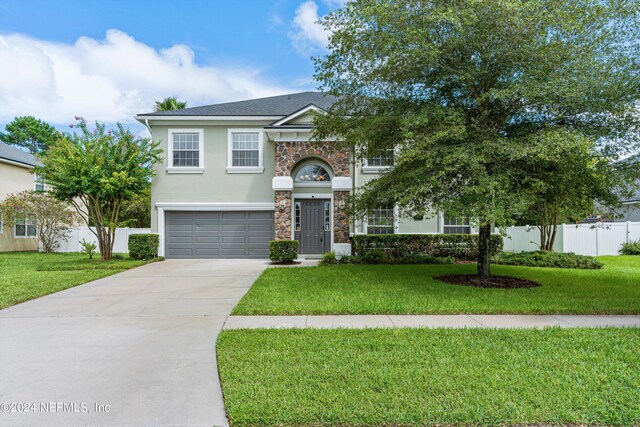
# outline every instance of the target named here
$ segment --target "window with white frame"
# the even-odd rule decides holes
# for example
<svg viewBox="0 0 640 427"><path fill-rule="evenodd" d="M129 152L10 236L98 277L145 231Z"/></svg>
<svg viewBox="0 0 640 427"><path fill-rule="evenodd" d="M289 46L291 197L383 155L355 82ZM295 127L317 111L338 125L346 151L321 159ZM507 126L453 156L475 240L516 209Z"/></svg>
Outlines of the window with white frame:
<svg viewBox="0 0 640 427"><path fill-rule="evenodd" d="M0 215L0 234L4 233L3 232L3 225L2 218Z"/></svg>
<svg viewBox="0 0 640 427"><path fill-rule="evenodd" d="M367 157L365 166L370 167L388 167L393 166L394 162L394 151L393 147L388 149L384 150L381 154Z"/></svg>
<svg viewBox="0 0 640 427"><path fill-rule="evenodd" d="M170 157L168 166L172 168L203 168L203 131L196 129L169 129L169 136L170 145L169 149Z"/></svg>
<svg viewBox="0 0 640 427"><path fill-rule="evenodd" d="M235 133L232 133L232 167L259 167L259 133L255 132L239 132Z"/></svg>
<svg viewBox="0 0 640 427"><path fill-rule="evenodd" d="M22 218L16 219L14 226L14 237L35 237L36 235L35 223L28 219Z"/></svg>
<svg viewBox="0 0 640 427"><path fill-rule="evenodd" d="M37 191L44 191L45 189L44 179L40 175L36 174L34 176L34 182L35 182L34 186L34 190Z"/></svg>
<svg viewBox="0 0 640 427"><path fill-rule="evenodd" d="M445 215L443 223L443 234L471 234L471 229L469 219L465 217L454 217L449 215Z"/></svg>
<svg viewBox="0 0 640 427"><path fill-rule="evenodd" d="M369 212L366 219L367 229L367 234L394 234L394 206L382 206L377 208L376 208Z"/></svg>
<svg viewBox="0 0 640 427"><path fill-rule="evenodd" d="M263 141L262 131L258 129L229 129L228 140L228 152L227 171L232 172L263 172L263 151L262 147Z"/></svg>

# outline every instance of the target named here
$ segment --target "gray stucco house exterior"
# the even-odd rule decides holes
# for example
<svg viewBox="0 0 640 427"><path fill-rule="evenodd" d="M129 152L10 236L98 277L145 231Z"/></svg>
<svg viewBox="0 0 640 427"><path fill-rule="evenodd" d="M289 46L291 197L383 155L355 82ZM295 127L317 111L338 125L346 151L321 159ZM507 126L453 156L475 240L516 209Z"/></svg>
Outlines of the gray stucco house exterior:
<svg viewBox="0 0 640 427"><path fill-rule="evenodd" d="M152 231L160 235L160 255L169 258L218 258L267 257L269 239L295 239L299 241L301 255L318 255L328 251L344 254L351 253L350 236L359 233L468 233L472 231L467 222L438 215L401 221L394 206L383 206L370 213L364 222L352 223L345 213L346 198L355 188L393 165L393 151L369 159L355 159L351 150L336 148L334 140L310 142L313 117L330 107L336 99L318 92L304 92L293 94L138 115L136 119L147 126L154 141L161 142L164 153L164 161L155 165L157 172L152 184Z"/></svg>

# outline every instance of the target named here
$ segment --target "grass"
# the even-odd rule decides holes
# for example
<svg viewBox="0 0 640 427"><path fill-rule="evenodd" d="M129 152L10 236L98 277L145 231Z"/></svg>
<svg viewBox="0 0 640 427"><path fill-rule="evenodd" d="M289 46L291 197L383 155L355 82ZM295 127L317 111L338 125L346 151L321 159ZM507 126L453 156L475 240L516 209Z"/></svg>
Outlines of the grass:
<svg viewBox="0 0 640 427"><path fill-rule="evenodd" d="M147 263L149 261L137 261L127 258L104 261L97 259L89 260L86 254L70 253L56 253L48 254L33 252L6 252L0 254L0 309L88 282L133 268Z"/></svg>
<svg viewBox="0 0 640 427"><path fill-rule="evenodd" d="M612 256L598 258L606 264L602 270L584 270L492 265L492 274L507 275L533 280L541 283L542 287L526 289L482 289L443 283L431 277L446 274L473 273L476 265L350 265L323 267L266 269L232 312L236 315L354 314L458 314L462 313L515 314L640 314L640 256Z"/></svg>
<svg viewBox="0 0 640 427"><path fill-rule="evenodd" d="M566 329L553 328L541 330L452 329L286 330L242 330L221 332L217 347L219 368L227 412L232 426L367 426L476 425L489 426L541 424L550 425L639 425L640 419L640 329Z"/></svg>

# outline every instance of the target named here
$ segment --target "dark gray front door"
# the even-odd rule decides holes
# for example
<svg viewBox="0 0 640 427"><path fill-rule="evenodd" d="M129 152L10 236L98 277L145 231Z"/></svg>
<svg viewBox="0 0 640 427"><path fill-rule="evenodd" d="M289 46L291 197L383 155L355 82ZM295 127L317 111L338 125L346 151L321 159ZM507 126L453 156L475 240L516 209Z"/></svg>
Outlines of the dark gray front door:
<svg viewBox="0 0 640 427"><path fill-rule="evenodd" d="M273 211L240 211L236 212L186 211L168 211L165 215L165 257L170 258L269 258L269 241L274 238L274 222Z"/></svg>
<svg viewBox="0 0 640 427"><path fill-rule="evenodd" d="M329 215L330 201L327 199L310 199L301 201L300 245L300 252L303 254L321 254L327 251L330 246L330 224Z"/></svg>

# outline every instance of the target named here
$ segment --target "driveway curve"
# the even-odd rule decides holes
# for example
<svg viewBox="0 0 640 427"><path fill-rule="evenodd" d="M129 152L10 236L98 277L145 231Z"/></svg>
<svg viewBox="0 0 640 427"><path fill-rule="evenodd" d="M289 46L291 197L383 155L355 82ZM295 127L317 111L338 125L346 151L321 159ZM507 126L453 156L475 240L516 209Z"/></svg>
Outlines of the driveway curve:
<svg viewBox="0 0 640 427"><path fill-rule="evenodd" d="M215 340L232 309L267 265L266 260L168 260L144 266L8 308L0 312L0 426L83 425L226 426L227 422L217 373Z"/></svg>

